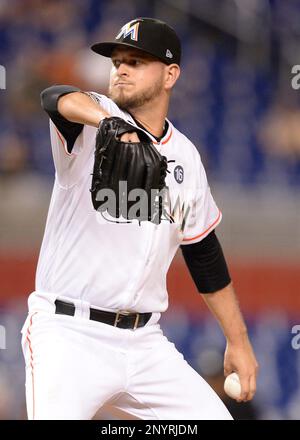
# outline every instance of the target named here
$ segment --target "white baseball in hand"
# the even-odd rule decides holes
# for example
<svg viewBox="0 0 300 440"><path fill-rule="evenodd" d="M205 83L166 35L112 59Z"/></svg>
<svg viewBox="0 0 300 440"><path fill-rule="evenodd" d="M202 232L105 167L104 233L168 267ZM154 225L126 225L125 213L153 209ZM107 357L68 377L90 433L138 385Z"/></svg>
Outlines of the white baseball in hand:
<svg viewBox="0 0 300 440"><path fill-rule="evenodd" d="M233 399L239 399L241 394L241 386L238 374L234 372L233 372L226 377L224 384L224 389L227 395Z"/></svg>

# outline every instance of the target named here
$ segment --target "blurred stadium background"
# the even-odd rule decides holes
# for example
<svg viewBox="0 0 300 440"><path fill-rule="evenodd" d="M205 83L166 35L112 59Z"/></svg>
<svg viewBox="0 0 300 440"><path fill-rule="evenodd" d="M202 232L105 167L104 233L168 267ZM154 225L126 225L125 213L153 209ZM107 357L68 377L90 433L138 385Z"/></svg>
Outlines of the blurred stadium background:
<svg viewBox="0 0 300 440"><path fill-rule="evenodd" d="M54 177L47 118L40 108L39 94L42 89L54 83L74 84L87 90L105 92L111 62L92 53L88 47L96 41L112 37L120 26L136 16L152 16L166 21L174 27L182 38L183 46L182 76L174 93L169 119L195 143L205 164L212 191L223 213L223 222L218 229L261 368L258 383L258 391L253 403L256 419L300 419L300 351L292 348L292 327L300 322L300 99L300 91L292 88L292 66L300 63L300 0L154 0L148 1L122 0L0 0L0 64L6 67L7 79L6 89L0 91L0 324L6 333L6 349L0 345L0 419L26 419L24 389L24 367L20 344L20 330L25 318L27 296L33 290L35 269ZM209 380L219 372L224 343L222 333L197 294L179 252L169 273L170 308L161 321L166 333L184 353L187 360Z"/></svg>

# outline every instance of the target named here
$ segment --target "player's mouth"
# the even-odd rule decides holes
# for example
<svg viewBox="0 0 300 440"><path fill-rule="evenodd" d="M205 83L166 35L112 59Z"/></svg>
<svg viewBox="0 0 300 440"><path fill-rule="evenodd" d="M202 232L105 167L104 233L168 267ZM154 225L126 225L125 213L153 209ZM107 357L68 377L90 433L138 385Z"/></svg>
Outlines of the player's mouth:
<svg viewBox="0 0 300 440"><path fill-rule="evenodd" d="M123 87L132 85L132 83L124 82L119 82L115 83L115 86L119 87Z"/></svg>

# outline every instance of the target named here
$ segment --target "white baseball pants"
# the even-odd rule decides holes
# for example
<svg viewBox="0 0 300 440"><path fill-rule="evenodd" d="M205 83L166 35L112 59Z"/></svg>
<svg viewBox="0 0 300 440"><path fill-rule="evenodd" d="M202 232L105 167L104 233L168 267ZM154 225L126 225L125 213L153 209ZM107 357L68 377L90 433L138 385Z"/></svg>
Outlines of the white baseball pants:
<svg viewBox="0 0 300 440"><path fill-rule="evenodd" d="M100 408L119 419L170 420L233 419L222 401L197 372L185 361L183 356L164 335L158 323L149 321L144 327L132 330L118 328L102 323L89 320L84 314L72 316L58 315L52 310L30 310L22 330L22 345L26 366L26 398L28 419L91 419Z"/></svg>

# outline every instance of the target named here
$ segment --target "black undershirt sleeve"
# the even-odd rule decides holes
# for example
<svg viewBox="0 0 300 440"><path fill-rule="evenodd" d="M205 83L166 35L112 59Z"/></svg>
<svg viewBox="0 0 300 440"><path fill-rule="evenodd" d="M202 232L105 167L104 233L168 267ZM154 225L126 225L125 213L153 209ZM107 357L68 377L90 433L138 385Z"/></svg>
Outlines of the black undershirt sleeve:
<svg viewBox="0 0 300 440"><path fill-rule="evenodd" d="M182 253L190 273L200 293L213 293L227 286L231 281L226 261L220 244L214 230L208 236L198 243L181 246Z"/></svg>
<svg viewBox="0 0 300 440"><path fill-rule="evenodd" d="M74 92L81 91L77 87L66 85L55 85L45 89L41 93L41 103L42 107L47 113L60 132L66 140L68 152L71 153L75 142L78 136L81 132L83 128L83 124L81 124L69 121L61 115L58 111L57 106L59 98L64 95Z"/></svg>

